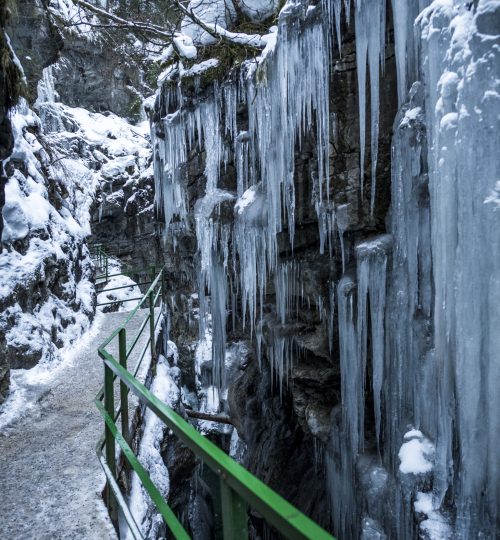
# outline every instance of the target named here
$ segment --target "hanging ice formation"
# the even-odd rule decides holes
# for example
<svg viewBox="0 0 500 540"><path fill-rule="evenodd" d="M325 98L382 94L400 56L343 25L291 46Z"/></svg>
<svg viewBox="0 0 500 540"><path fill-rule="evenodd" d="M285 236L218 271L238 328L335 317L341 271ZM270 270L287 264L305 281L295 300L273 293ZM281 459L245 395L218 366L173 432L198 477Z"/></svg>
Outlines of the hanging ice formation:
<svg viewBox="0 0 500 540"><path fill-rule="evenodd" d="M407 101L395 120L392 156L392 252L376 249L377 242L356 247L357 278L344 276L338 286L339 335L342 378L342 416L337 415L332 434L336 460L330 460L333 514L337 530L355 536L372 532L374 521L389 537L410 538L420 534L427 538L495 538L499 527L500 481L498 399L490 381L500 381L498 331L489 331L499 322L500 214L494 210L500 169L498 123L500 104L498 81L498 48L492 47L500 31L491 21L500 14L498 2L478 2L476 15L459 2L449 1L431 3L416 20L417 48L413 42L412 22L423 2L393 2L400 103ZM380 461L372 458L372 450L363 447L364 418L373 413ZM374 492L393 497L394 519L370 499ZM406 444L422 453L425 468L404 460ZM362 487L366 514L351 517ZM417 533L412 513L424 516ZM416 82L407 95L408 87L418 74L426 86ZM371 332L371 353L366 351L368 327ZM372 395L373 407L367 407L366 392ZM364 486L365 470L372 479Z"/></svg>
<svg viewBox="0 0 500 540"><path fill-rule="evenodd" d="M392 150L390 234L359 242L353 252L342 244L342 276L338 284L329 283L328 311L322 298L313 299L327 324L331 351L340 358L342 403L332 414L333 424L329 471L334 529L340 537L359 537L363 533L398 538L426 537L453 538L495 538L500 514L500 425L498 389L500 382L500 211L499 96L498 1L481 0L468 7L458 0L412 0L391 0L400 109L394 123ZM297 260L281 261L278 240L289 240L289 252L293 252L295 220L294 157L304 135L314 132L317 158L312 195L320 226L321 253L328 244L335 221L343 242L348 207L331 205L328 167L329 91L328 58L332 29L341 43L341 16L352 12L356 38L359 97L361 181L364 175L366 89L369 75L372 207L375 202L380 82L384 59L386 0L325 0L332 28L323 23L319 6L308 8L307 1L288 2L280 14L277 45L265 59L244 67L239 78L214 89L190 109L183 107L179 89L163 91L161 99L167 114L154 130L156 194L171 232L189 226L184 165L192 148L206 148L206 193L194 207L198 245L201 328L212 324L215 384L223 384L226 310L241 305L243 319L259 346L265 348L281 383L286 381L286 367L293 355L293 343L280 327L293 318L300 301L307 301L301 288L301 269ZM229 156L234 158L237 181L236 195L218 188L218 176ZM276 292L275 333L263 333L265 286ZM418 449L425 466L419 470L401 462L408 448ZM246 104L249 122L239 126L236 111ZM234 220L221 220L224 205L234 205ZM339 344L334 343L334 324L338 324Z"/></svg>
<svg viewBox="0 0 500 540"><path fill-rule="evenodd" d="M214 373L217 384L223 384L223 368L227 299L228 294L232 296L231 305L235 305L235 294L241 297L243 319L248 318L252 332L263 313L257 314L257 305L262 308L266 282L278 269L278 234L285 232L293 249L295 222L294 154L303 137L315 129L317 160L314 191L314 204L318 215L330 214L321 236L327 238L333 227L333 216L329 199L329 149L328 72L326 30L319 8L308 8L306 0L288 5L279 16L279 38L274 51L258 64L250 63L245 67L239 80L226 83L221 89L215 84L210 96L190 110L182 109L183 97L178 88L164 90L160 97L163 109L168 112L152 132L155 154L155 186L157 207L162 211L166 227L175 245L177 233L188 227L185 167L191 148L204 148L207 158L205 170L206 195L195 204L195 217L199 256L200 335L204 335L207 321L211 321L213 332ZM236 203L232 243L239 270L234 281L240 287L227 290L229 228L213 218L221 204L232 199L233 195L217 187L219 170L231 150L235 158L238 199ZM236 116L237 107L246 103L248 107L248 130L238 131ZM275 344L271 355L283 375L283 351L289 347ZM224 126L222 135L219 126L221 120ZM210 302L206 297L205 292L211 292Z"/></svg>

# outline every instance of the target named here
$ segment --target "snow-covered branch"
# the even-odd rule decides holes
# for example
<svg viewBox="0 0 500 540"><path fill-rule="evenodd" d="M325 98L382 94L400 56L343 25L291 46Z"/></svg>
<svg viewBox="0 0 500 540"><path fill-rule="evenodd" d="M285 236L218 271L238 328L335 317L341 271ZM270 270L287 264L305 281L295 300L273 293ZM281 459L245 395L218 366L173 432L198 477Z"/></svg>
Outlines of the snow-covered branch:
<svg viewBox="0 0 500 540"><path fill-rule="evenodd" d="M232 44L242 45L259 50L265 47L266 43L262 40L262 36L255 34L237 33L226 30L222 25L215 23L208 23L195 13L194 9L185 7L179 0L172 0L176 7L189 19L203 30L216 39Z"/></svg>

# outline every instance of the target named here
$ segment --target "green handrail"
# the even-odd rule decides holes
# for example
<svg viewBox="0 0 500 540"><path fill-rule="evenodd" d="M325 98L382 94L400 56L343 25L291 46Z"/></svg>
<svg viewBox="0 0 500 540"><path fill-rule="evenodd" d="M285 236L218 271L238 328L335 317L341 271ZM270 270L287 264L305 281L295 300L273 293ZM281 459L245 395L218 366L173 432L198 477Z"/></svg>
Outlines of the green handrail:
<svg viewBox="0 0 500 540"><path fill-rule="evenodd" d="M94 244L96 245L90 246L91 256L96 262L99 270L105 272L101 275L97 276L96 280L97 279L105 278L106 282L109 277L109 257L104 248L102 244ZM95 254L92 253L95 248Z"/></svg>
<svg viewBox="0 0 500 540"><path fill-rule="evenodd" d="M285 537L295 540L335 540L332 536L239 464L199 432L170 407L156 397L135 377L148 348L154 353L156 328L162 314L155 320L154 309L163 287L163 271L160 271L140 301L123 322L98 348L98 353L104 364L104 385L94 401L104 420L105 431L97 446L97 452L107 478L106 501L112 519L116 520L119 505L134 537L138 539L143 537L129 509L118 484L115 444L119 446L126 461L137 474L142 484L174 537L183 540L190 537L156 487L130 447L128 417L128 394L131 390L146 407L153 411L176 436L199 458L220 477L222 508L222 520L224 540L244 540L248 537L247 516L247 506L256 510ZM126 326L149 299L149 313L133 343L133 348L149 322L149 337L132 375L127 368L127 361L131 348L127 352L126 339ZM119 360L115 359L106 349L110 342L119 337ZM116 378L120 383L120 406L115 410L114 397L114 382ZM121 433L115 423L121 416Z"/></svg>

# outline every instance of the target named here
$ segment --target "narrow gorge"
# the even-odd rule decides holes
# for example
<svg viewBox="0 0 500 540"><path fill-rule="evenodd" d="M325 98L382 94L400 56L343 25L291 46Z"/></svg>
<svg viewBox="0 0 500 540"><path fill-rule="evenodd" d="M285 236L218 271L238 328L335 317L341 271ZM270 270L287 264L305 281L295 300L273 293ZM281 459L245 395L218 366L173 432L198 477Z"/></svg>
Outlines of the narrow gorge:
<svg viewBox="0 0 500 540"><path fill-rule="evenodd" d="M151 322L133 329L151 331L149 342L140 341L146 364L133 374L158 400L324 530L339 539L500 539L500 112L500 2L496 0L117 0L11 0L0 7L2 62L0 132L0 234L0 500L0 538L147 538L245 538L246 534L226 531L225 477L179 439L177 432L130 382L130 422L122 423L121 436L140 461L140 471L130 460L122 442L99 458L117 474L114 495L93 451L104 424L93 402L111 363L102 352L104 338L133 319L136 302ZM55 446L82 459L47 464L74 502L65 509L42 472L30 480L29 467L45 469L44 455L30 450L54 422ZM306 527L296 536L269 524L269 516L282 504L274 498L274 510L244 509L244 527L250 538L320 538ZM110 410L124 398L125 382L117 368L116 396ZM144 481L143 471L157 488L157 498ZM176 518L169 522L162 499Z"/></svg>

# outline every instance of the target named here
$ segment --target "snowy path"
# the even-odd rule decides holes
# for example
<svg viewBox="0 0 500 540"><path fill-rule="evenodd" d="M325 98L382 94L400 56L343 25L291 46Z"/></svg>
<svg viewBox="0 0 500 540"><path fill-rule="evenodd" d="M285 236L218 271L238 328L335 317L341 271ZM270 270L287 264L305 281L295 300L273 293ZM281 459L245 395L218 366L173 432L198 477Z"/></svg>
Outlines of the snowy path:
<svg viewBox="0 0 500 540"><path fill-rule="evenodd" d="M93 401L103 379L103 367L96 350L98 345L115 329L128 314L124 313L99 314L92 331L71 359L58 369L54 377L40 386L38 401L25 416L0 434L0 536L2 540L50 540L59 539L104 540L117 538L101 498L104 476L95 453L96 443L103 430L103 423ZM141 310L127 327L129 344L146 315L146 310ZM138 356L147 338L146 332L134 352ZM143 361L149 365L149 354ZM129 365L136 364L133 357ZM113 347L109 347L110 352L114 353ZM31 387L32 394L37 392Z"/></svg>

